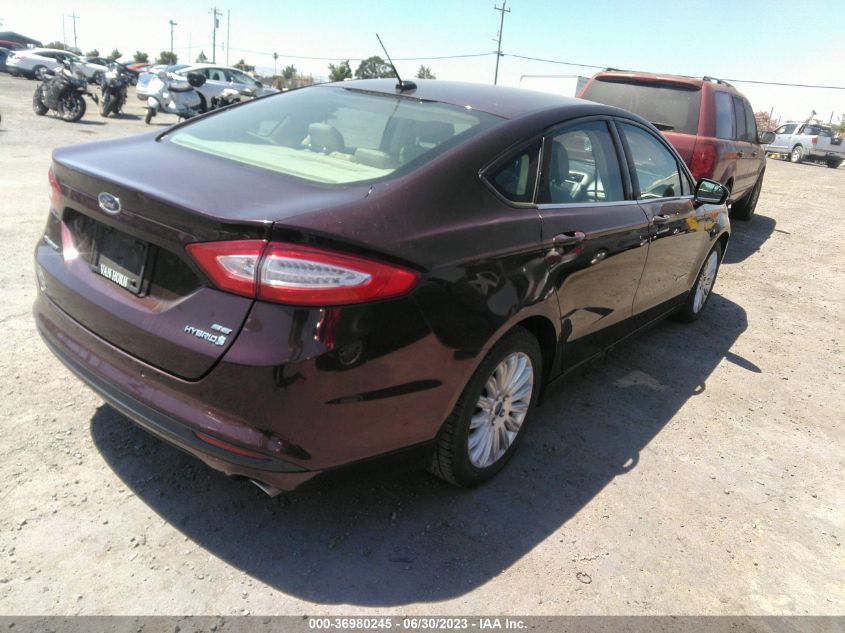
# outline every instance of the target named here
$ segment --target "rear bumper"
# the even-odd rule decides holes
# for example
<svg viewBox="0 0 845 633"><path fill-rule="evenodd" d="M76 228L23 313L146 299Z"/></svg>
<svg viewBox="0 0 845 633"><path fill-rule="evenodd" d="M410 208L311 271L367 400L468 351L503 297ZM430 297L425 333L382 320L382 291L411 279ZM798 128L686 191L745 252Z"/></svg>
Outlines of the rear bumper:
<svg viewBox="0 0 845 633"><path fill-rule="evenodd" d="M69 330L82 329L40 292L34 311L38 331L50 351L73 373L115 409L149 432L200 459L213 468L231 476L242 476L259 480L281 489L293 489L317 475L320 471L309 471L304 467L276 458L269 457L262 459L236 454L203 441L189 425L124 392L104 378L103 374L93 371L90 365L81 361L82 357L93 360L89 353L85 355ZM101 359L93 365L102 368ZM64 329L58 330L59 322Z"/></svg>
<svg viewBox="0 0 845 633"><path fill-rule="evenodd" d="M179 379L121 351L73 320L40 290L33 309L38 331L50 350L84 382L114 408L146 430L202 460L211 467L226 474L254 479L283 490L293 490L312 480L346 472L350 466L373 467L408 450L423 459L460 390L452 392L464 379L460 373L442 380L431 378L432 367L447 368L452 355L431 335L354 367L340 368L329 353L309 359L273 365L274 341L244 330L231 351L204 378L194 381ZM252 454L241 456L200 439L199 433ZM430 377L422 380L401 380L415 374ZM261 350L265 359L257 359L255 350ZM256 365L242 364L248 359Z"/></svg>

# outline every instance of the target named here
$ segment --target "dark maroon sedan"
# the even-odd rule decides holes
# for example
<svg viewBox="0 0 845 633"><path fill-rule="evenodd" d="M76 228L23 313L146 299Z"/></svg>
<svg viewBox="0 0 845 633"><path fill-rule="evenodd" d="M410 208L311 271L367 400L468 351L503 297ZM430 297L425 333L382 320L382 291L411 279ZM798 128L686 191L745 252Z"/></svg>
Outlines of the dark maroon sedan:
<svg viewBox="0 0 845 633"><path fill-rule="evenodd" d="M729 235L725 188L711 181L694 182L682 160L651 124L626 111L579 100L499 87L431 81L410 89L391 80L369 80L305 88L225 109L158 133L56 149L50 175L51 207L45 232L36 249L38 330L53 353L116 409L152 432L229 475L248 477L269 491L295 488L310 480L378 457L421 458L435 474L458 485L475 485L497 473L516 448L545 385L643 327L672 312L688 322L697 319L707 302Z"/></svg>

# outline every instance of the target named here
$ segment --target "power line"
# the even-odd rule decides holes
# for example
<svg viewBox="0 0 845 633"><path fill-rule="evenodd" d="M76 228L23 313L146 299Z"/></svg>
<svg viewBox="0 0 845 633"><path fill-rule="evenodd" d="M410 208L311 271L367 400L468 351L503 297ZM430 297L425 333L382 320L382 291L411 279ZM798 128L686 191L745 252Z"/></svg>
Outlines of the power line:
<svg viewBox="0 0 845 633"><path fill-rule="evenodd" d="M421 61L481 57L495 55L495 51L486 53L481 53L450 55L436 56L408 57L399 57L393 59L396 61ZM278 52L276 56L294 59L301 59L319 61L336 61L340 60L357 61L363 61L368 58L361 58L341 56L321 57L290 54ZM232 47L231 50L244 53L269 56L274 56L273 52L262 51Z"/></svg>
<svg viewBox="0 0 845 633"><path fill-rule="evenodd" d="M754 80L734 79L726 79L723 81L768 85L805 88L845 90L845 86L819 85L800 84L777 82L771 82Z"/></svg>
<svg viewBox="0 0 845 633"><path fill-rule="evenodd" d="M590 68L603 69L607 66L601 66L588 64L584 64L564 61L533 57L509 53L504 53L501 55L505 56L505 55L521 59L564 65L571 66L576 66Z"/></svg>
<svg viewBox="0 0 845 633"><path fill-rule="evenodd" d="M776 82L757 80L735 79L725 78L724 81L740 83L746 83L766 85L820 89L824 89L845 90L845 86L803 84L784 82ZM606 69L606 66L593 65L541 58L532 57L515 54L502 53L505 55L521 59L571 66L600 69Z"/></svg>

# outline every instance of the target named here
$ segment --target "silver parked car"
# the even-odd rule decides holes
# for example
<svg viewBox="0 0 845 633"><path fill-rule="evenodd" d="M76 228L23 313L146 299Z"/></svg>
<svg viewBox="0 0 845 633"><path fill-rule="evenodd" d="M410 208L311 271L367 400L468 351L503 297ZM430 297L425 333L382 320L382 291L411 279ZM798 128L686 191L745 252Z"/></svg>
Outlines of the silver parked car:
<svg viewBox="0 0 845 633"><path fill-rule="evenodd" d="M57 49L35 48L20 50L9 56L6 61L7 68L11 74L24 76L33 79L43 79L46 72L55 70L61 66L62 61L67 59L74 64L74 70L80 71L88 80L93 80L98 74L102 75L107 71L107 67L86 62L76 55L68 51Z"/></svg>
<svg viewBox="0 0 845 633"><path fill-rule="evenodd" d="M190 65L177 65L165 67L168 72L172 72L185 76L189 73L198 73L205 77L205 83L197 89L205 103L201 109L205 110L215 97L220 97L224 91L232 88L243 94L250 93L257 97L280 92L275 88L266 86L243 71L232 67L201 63ZM139 78L137 86L137 97L145 102L149 97L154 95L150 88L150 83L153 79L153 75L148 72L143 72Z"/></svg>

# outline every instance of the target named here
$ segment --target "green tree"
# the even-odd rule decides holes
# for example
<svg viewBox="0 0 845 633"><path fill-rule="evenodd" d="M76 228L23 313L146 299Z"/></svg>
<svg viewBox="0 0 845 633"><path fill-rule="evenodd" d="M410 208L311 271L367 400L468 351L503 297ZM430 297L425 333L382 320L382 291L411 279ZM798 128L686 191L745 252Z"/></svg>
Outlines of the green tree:
<svg viewBox="0 0 845 633"><path fill-rule="evenodd" d="M109 55L107 58L108 59L112 61L116 61L118 59L122 56L122 54L119 50L115 48Z"/></svg>
<svg viewBox="0 0 845 633"><path fill-rule="evenodd" d="M328 65L330 81L334 82L352 78L352 71L348 60L343 60L336 65L331 63Z"/></svg>
<svg viewBox="0 0 845 633"><path fill-rule="evenodd" d="M845 134L845 114L841 114L840 119L838 123L832 123L832 129L836 135L841 135Z"/></svg>
<svg viewBox="0 0 845 633"><path fill-rule="evenodd" d="M85 54L85 56L90 57L99 57L100 55L99 50L95 48Z"/></svg>
<svg viewBox="0 0 845 633"><path fill-rule="evenodd" d="M197 58L196 59L196 63L206 63L209 61L203 50L201 50L201 51Z"/></svg>
<svg viewBox="0 0 845 633"><path fill-rule="evenodd" d="M355 72L355 77L359 79L395 77L395 74L389 65L379 56L373 56L362 61L359 65Z"/></svg>
<svg viewBox="0 0 845 633"><path fill-rule="evenodd" d="M148 63L149 59L148 54L140 51L135 51L133 58L135 63Z"/></svg>
<svg viewBox="0 0 845 633"><path fill-rule="evenodd" d="M286 80L290 80L295 77L297 73L297 69L292 65L287 65L282 71L282 77Z"/></svg>
<svg viewBox="0 0 845 633"><path fill-rule="evenodd" d="M423 79L436 79L436 77L429 67L421 65L417 71L416 78Z"/></svg>
<svg viewBox="0 0 845 633"><path fill-rule="evenodd" d="M166 65L176 64L178 61L178 56L174 53L170 51L161 51L156 62L158 64L168 64Z"/></svg>
<svg viewBox="0 0 845 633"><path fill-rule="evenodd" d="M238 63L234 64L234 67L247 72L255 71L255 67L246 63L244 59L239 59Z"/></svg>
<svg viewBox="0 0 845 633"><path fill-rule="evenodd" d="M44 46L45 48L52 49L65 50L65 46L62 42L56 41L52 41L54 42L50 42Z"/></svg>

